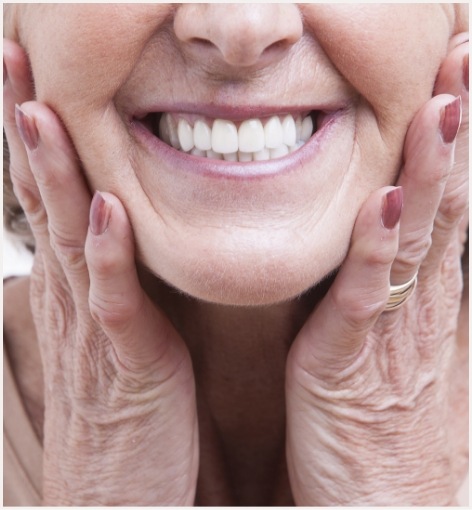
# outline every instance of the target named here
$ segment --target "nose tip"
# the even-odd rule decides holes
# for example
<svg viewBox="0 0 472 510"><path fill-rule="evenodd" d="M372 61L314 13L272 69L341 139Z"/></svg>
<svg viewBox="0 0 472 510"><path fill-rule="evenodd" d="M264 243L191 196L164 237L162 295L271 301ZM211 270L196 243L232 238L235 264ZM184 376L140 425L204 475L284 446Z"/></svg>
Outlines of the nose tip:
<svg viewBox="0 0 472 510"><path fill-rule="evenodd" d="M291 47L301 38L303 31L302 19L297 6L293 4L184 4L177 10L174 20L174 31L183 49L197 59L202 59L206 62L219 62L234 67L267 66L283 58Z"/></svg>

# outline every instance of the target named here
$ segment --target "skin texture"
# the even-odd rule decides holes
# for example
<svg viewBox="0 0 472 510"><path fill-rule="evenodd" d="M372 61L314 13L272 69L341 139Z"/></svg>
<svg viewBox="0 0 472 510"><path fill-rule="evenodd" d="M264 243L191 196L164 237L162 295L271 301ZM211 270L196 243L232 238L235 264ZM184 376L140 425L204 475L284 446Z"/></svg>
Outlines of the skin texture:
<svg viewBox="0 0 472 510"><path fill-rule="evenodd" d="M151 271L178 288L202 299L230 304L267 304L288 299L312 286L340 264L347 251L350 234L361 203L379 186L393 184L400 166L404 135L412 116L429 96L452 29L452 6L387 7L325 6L298 8L290 6L250 8L242 6L226 7L208 7L200 14L190 5L178 9L165 6L113 7L56 5L28 8L19 21L19 32L29 52L38 99L48 104L59 114L75 145L91 188L108 190L122 199L134 229L140 259ZM280 179L248 184L196 177L169 166L160 158L150 157L129 132L125 117L137 107L155 103L163 110L183 104L195 105L197 112L210 103L243 106L265 105L267 110L322 104L330 101L347 105L348 115L342 137L332 141L323 162L323 172L307 166ZM211 50L194 39L205 37L205 27L190 21L202 17L207 19L207 27L219 26L228 46L239 48L242 56L255 38L261 40L260 53L279 40L286 45L255 63L236 56L224 58L224 38L216 34ZM246 20L249 12L251 23L238 32L229 29L232 19ZM261 26L273 21L278 28L273 35L261 33ZM300 22L303 13L306 33L301 37ZM267 83L277 86L267 95ZM344 221L335 223L341 209ZM37 19L49 29L42 31ZM76 94L79 87L88 94Z"/></svg>
<svg viewBox="0 0 472 510"><path fill-rule="evenodd" d="M8 11L4 57L9 77L4 89L5 121L15 190L38 241L30 294L45 376L44 497L48 504L285 504L320 505L451 504L464 469L465 413L456 406L464 378L453 379L462 360L456 334L462 287L460 261L467 203L468 92L463 84L463 62L468 50L462 34L468 18L450 5L387 6L191 5L173 6L22 6ZM152 102L163 110L205 109L212 100L218 109L262 105L269 111L316 105L323 101L345 105L340 130L327 139L315 166L308 160L290 172L258 180L217 179L176 168L138 143L128 121L130 113ZM391 283L404 283L420 269L415 296L399 311L383 313ZM402 185L403 203L400 224L385 222L386 194ZM461 94L463 122L456 142L458 118L448 120L451 142L441 133L445 109ZM293 299L340 267L337 274L298 299ZM93 189L104 190L91 203ZM154 275L183 292L178 294Z"/></svg>

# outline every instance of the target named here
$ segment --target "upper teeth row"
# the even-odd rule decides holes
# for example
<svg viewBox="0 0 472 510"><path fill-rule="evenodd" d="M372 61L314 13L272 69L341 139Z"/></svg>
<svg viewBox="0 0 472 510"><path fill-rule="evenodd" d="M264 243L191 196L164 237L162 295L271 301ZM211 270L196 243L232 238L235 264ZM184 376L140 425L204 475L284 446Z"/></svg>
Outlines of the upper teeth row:
<svg viewBox="0 0 472 510"><path fill-rule="evenodd" d="M289 114L282 116L275 115L267 119L262 120L255 118L243 121L238 128L234 122L216 118L210 126L206 120L200 119L195 121L193 126L184 118L174 118L171 114L163 113L159 125L159 135L161 139L177 149L200 156L233 161L265 160L283 156L297 149L309 139L313 132L313 122L310 116L303 118L300 114L295 118Z"/></svg>

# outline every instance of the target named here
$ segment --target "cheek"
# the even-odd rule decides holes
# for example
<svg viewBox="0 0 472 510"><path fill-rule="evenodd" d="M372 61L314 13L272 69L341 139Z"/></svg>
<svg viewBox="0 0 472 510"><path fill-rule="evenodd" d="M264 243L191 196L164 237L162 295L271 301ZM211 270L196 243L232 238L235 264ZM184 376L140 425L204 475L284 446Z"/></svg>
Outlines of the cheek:
<svg viewBox="0 0 472 510"><path fill-rule="evenodd" d="M48 102L60 115L62 109L78 111L83 108L100 108L111 100L130 74L144 46L165 20L169 7L165 6L133 5L65 5L57 4L53 6L31 6L31 16L27 16L23 29L25 33L25 45L29 52L38 100Z"/></svg>
<svg viewBox="0 0 472 510"><path fill-rule="evenodd" d="M307 23L319 39L322 46L339 71L374 109L381 128L387 129L391 119L396 119L403 123L408 120L423 102L431 97L435 78L441 61L446 53L449 36L449 21L441 5L424 5L387 5L343 6L329 5L311 6L306 13Z"/></svg>

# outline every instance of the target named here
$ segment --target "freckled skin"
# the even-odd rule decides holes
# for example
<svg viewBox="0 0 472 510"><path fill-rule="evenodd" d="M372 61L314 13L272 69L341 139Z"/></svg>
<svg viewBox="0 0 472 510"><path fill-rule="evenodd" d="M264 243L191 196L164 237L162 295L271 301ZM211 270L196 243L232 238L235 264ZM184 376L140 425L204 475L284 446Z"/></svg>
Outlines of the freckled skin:
<svg viewBox="0 0 472 510"><path fill-rule="evenodd" d="M115 193L126 206L135 232L139 259L154 273L185 292L205 300L233 304L265 304L287 300L312 286L340 265L348 249L351 231L361 204L373 190L394 182L400 166L404 135L415 112L431 95L437 70L445 54L452 29L453 8L449 5L383 5L371 6L303 5L298 8L304 19L303 34L295 27L288 46L278 55L248 66L244 58L252 58L242 41L261 25L240 22L248 15L244 8L206 8L206 24L241 23L241 32L227 32L236 52L226 57L199 46L186 24L197 7L169 5L59 5L25 5L18 32L29 52L38 99L47 103L60 115L74 143L91 187ZM308 164L284 177L262 180L256 184L237 183L185 175L149 154L131 134L127 122L131 109L143 101L169 105L175 103L206 104L212 101L232 105L314 105L329 99L348 103L348 119L341 135L332 140L320 164Z"/></svg>

